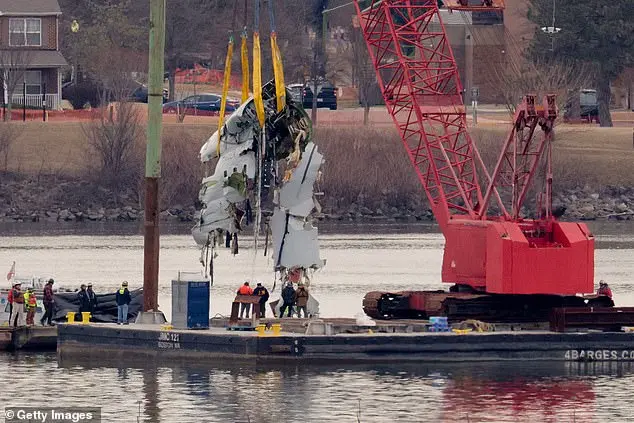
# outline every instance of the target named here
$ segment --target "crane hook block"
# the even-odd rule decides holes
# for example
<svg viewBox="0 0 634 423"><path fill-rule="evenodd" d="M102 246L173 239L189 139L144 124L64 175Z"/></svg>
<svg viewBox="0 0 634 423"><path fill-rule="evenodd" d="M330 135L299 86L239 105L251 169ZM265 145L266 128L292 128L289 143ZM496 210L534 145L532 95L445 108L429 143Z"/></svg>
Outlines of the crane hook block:
<svg viewBox="0 0 634 423"><path fill-rule="evenodd" d="M455 11L500 11L505 9L505 4L504 0L442 0L447 9Z"/></svg>

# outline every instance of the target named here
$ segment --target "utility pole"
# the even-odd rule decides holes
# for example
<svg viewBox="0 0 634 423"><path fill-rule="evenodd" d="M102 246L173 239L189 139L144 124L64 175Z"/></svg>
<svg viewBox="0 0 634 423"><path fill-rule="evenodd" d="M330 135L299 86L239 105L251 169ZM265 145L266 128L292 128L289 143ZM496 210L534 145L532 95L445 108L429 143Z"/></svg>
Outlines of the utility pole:
<svg viewBox="0 0 634 423"><path fill-rule="evenodd" d="M146 152L145 197L144 242L144 273L143 296L144 300L142 318L136 322L149 323L164 323L165 319L158 310L158 295L159 245L159 187L161 151L162 112L165 35L165 18L166 0L150 0L149 62L147 147ZM163 317L161 322L157 315Z"/></svg>

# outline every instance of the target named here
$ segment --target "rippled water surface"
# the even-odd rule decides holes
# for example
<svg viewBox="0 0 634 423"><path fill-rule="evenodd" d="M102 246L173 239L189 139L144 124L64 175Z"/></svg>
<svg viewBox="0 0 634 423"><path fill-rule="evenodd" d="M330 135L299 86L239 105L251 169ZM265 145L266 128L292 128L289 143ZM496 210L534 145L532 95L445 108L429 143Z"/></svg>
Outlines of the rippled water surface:
<svg viewBox="0 0 634 423"><path fill-rule="evenodd" d="M324 367L311 365L274 367L216 364L139 362L132 357L123 362L59 362L54 354L0 354L0 372L8 377L0 394L0 408L12 405L102 405L105 421L117 422L423 422L634 422L634 407L630 406L634 383L634 366L627 363L499 363L349 366ZM322 316L352 316L360 312L362 295L369 290L435 289L444 287L439 283L443 239L433 226L400 227L392 226L373 229L371 234L349 228L325 230L320 244L328 265L314 277L313 293L321 303ZM135 228L92 227L86 228L39 227L35 229L0 227L0 269L16 260L18 274L52 276L63 286L75 287L83 282L92 281L98 291L111 291L125 278L133 287L142 285L142 239ZM631 277L634 272L634 226L616 224L593 228L597 236L596 277L607 280L613 288L617 305L634 306ZM256 277L271 288L270 261L260 253L256 256L245 238L241 252L236 258L223 251L216 262L216 280L212 292L212 314L226 314L237 287L243 279ZM173 228L162 238L160 305L169 314L170 279L180 270L198 270L199 253L188 235L180 235L184 228Z"/></svg>

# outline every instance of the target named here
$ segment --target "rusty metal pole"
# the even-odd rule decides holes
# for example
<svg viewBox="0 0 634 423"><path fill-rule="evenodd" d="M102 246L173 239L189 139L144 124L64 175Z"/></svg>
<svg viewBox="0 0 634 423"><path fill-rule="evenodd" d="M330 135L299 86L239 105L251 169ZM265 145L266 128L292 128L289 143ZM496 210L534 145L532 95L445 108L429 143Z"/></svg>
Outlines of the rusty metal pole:
<svg viewBox="0 0 634 423"><path fill-rule="evenodd" d="M143 296L144 300L143 311L158 311L158 296L159 244L159 181L160 177L162 114L164 62L165 28L165 16L166 0L150 0L149 70L148 99L148 116L145 185L144 257L144 275Z"/></svg>

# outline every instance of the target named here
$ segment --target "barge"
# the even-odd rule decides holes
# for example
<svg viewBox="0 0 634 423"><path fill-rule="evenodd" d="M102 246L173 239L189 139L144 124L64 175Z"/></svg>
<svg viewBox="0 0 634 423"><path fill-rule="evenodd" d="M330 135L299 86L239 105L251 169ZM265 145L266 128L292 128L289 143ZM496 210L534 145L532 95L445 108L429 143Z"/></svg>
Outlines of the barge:
<svg viewBox="0 0 634 423"><path fill-rule="evenodd" d="M421 331L421 322L396 322L372 327L357 327L353 334L354 323L342 332L331 330L337 326L326 320L309 324L303 333L291 332L282 320L280 332L264 331L230 331L218 324L202 330L179 330L164 326L151 325L67 324L58 326L57 350L60 359L114 357L144 357L159 361L201 361L286 362L290 361L318 363L337 362L444 362L509 361L634 361L634 333L620 332L580 331L561 333L545 330L512 330L508 327L492 332L452 332L434 333ZM321 330L311 330L311 326L321 326Z"/></svg>
<svg viewBox="0 0 634 423"><path fill-rule="evenodd" d="M0 329L0 351L34 350L41 351L55 351L57 346L57 327L28 326L14 327L2 326Z"/></svg>

